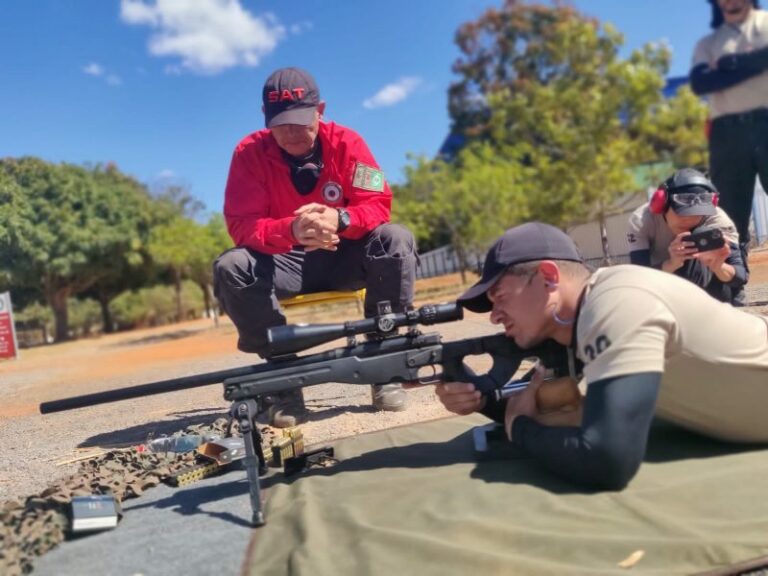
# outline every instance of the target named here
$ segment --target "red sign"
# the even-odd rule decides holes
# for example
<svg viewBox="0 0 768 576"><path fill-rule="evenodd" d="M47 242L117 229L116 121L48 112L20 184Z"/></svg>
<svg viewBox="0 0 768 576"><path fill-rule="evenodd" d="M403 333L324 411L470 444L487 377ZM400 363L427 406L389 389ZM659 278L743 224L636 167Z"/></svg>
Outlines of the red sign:
<svg viewBox="0 0 768 576"><path fill-rule="evenodd" d="M11 358L16 358L17 354L17 346L11 305L10 292L0 293L0 359Z"/></svg>

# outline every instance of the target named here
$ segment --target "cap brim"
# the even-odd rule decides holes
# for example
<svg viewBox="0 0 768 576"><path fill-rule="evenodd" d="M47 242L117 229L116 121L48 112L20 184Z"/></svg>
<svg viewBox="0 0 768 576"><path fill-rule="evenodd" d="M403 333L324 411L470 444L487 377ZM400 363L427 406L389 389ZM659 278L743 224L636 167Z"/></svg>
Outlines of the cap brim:
<svg viewBox="0 0 768 576"><path fill-rule="evenodd" d="M267 122L267 128L271 128L276 126L289 124L307 126L311 125L315 121L317 106L311 106L286 110L276 115Z"/></svg>
<svg viewBox="0 0 768 576"><path fill-rule="evenodd" d="M716 207L711 204L698 204L693 206L680 207L672 206L672 208L678 216L711 216L716 214Z"/></svg>
<svg viewBox="0 0 768 576"><path fill-rule="evenodd" d="M505 271L502 270L488 280L481 280L469 289L457 299L457 303L470 311L479 313L491 311L493 306L487 296L487 292L498 280Z"/></svg>

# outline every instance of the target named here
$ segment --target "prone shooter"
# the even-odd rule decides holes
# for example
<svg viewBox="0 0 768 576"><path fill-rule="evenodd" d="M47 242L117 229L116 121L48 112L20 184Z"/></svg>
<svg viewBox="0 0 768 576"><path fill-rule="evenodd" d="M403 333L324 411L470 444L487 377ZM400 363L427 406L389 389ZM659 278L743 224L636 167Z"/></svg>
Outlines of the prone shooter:
<svg viewBox="0 0 768 576"><path fill-rule="evenodd" d="M44 414L223 382L224 398L231 402L230 422L237 421L244 439L246 454L244 461L249 482L253 526L265 524L261 503L259 475L266 473L267 468L256 418L269 404L269 398L280 392L330 382L366 385L396 383L415 383L428 384L443 381L471 382L486 395L500 397L507 393L501 390L510 382L524 360L536 358L556 376L572 375L575 371L573 356L567 348L552 341L524 350L518 347L502 333L443 343L439 332L421 333L418 324L429 325L463 319L463 309L455 303L432 304L395 314L388 302L379 302L377 316L357 321L312 325L300 324L272 327L268 333L270 356L265 363L173 379L42 403L39 410ZM463 362L467 356L486 354L492 358L492 366L485 374L477 374ZM299 357L298 352L344 337L348 339L345 346ZM544 392L538 396L545 405L558 400L547 400ZM400 327L408 327L404 334L397 332Z"/></svg>

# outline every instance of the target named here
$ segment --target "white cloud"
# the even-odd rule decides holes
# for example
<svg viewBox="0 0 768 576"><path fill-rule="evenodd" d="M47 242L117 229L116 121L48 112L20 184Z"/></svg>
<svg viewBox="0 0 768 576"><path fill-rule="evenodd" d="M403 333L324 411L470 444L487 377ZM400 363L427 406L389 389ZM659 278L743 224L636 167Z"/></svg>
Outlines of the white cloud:
<svg viewBox="0 0 768 576"><path fill-rule="evenodd" d="M99 63L92 62L85 66L84 66L82 70L85 74L95 76L100 76L104 73L104 69Z"/></svg>
<svg viewBox="0 0 768 576"><path fill-rule="evenodd" d="M374 95L363 102L363 106L368 109L373 109L383 107L392 106L406 99L422 82L421 78L417 77L403 77L395 82L385 86Z"/></svg>
<svg viewBox="0 0 768 576"><path fill-rule="evenodd" d="M163 180L172 179L176 177L176 176L175 172L171 169L167 168L162 170L156 175L156 180Z"/></svg>
<svg viewBox="0 0 768 576"><path fill-rule="evenodd" d="M289 28L290 33L295 35L299 35L307 31L312 30L313 26L312 22L308 21L304 21L294 24L292 24Z"/></svg>
<svg viewBox="0 0 768 576"><path fill-rule="evenodd" d="M95 77L102 78L109 86L118 86L122 84L122 80L120 76L114 73L107 73L107 69L103 66L95 62L91 62L82 68L83 73Z"/></svg>
<svg viewBox="0 0 768 576"><path fill-rule="evenodd" d="M121 0L121 19L128 24L149 26L155 30L149 40L149 52L155 56L180 57L180 68L199 73L213 74L234 66L257 66L264 55L271 53L286 34L285 29L271 13L257 18L242 7L240 0Z"/></svg>

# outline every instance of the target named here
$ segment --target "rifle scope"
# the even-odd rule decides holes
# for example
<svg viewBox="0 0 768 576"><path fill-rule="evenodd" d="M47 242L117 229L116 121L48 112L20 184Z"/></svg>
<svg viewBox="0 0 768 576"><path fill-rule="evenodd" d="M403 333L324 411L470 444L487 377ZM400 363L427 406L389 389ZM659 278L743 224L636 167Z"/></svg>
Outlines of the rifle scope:
<svg viewBox="0 0 768 576"><path fill-rule="evenodd" d="M270 357L295 353L343 337L350 337L361 334L373 334L385 337L395 332L401 326L421 324L428 325L463 319L463 309L456 303L428 304L416 309L400 313L392 313L388 302L380 302L379 307L379 315L361 320L329 324L293 324L268 328L267 337Z"/></svg>

